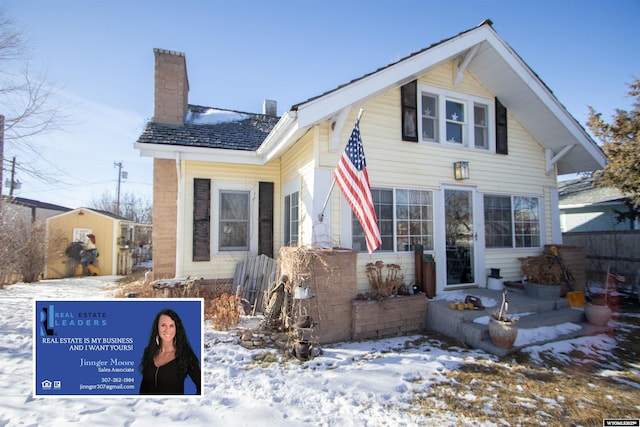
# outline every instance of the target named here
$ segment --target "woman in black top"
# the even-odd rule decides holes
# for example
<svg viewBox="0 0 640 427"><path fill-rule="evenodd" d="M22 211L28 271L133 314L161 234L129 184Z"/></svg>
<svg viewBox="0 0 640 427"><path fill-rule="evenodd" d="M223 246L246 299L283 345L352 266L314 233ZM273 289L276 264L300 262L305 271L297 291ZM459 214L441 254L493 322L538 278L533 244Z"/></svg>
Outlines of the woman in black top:
<svg viewBox="0 0 640 427"><path fill-rule="evenodd" d="M170 395L177 395L184 394L184 384L187 374L196 386L196 394L201 395L201 374L199 362L189 343L182 321L176 312L170 309L164 309L158 313L152 325L149 341L144 351L140 366L140 370L143 376L140 388L140 394Z"/></svg>

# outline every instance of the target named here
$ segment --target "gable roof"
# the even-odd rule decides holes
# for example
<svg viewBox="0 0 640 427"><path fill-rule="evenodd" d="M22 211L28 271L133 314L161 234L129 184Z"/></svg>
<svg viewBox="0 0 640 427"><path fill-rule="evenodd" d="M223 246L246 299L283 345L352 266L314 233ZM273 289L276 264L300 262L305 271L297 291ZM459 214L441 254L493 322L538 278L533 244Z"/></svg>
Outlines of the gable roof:
<svg viewBox="0 0 640 427"><path fill-rule="evenodd" d="M30 199L19 197L6 196L2 196L2 199L9 203L10 203L27 207L32 208L44 209L65 212L72 210L73 209L53 204Z"/></svg>
<svg viewBox="0 0 640 427"><path fill-rule="evenodd" d="M248 117L233 124L189 124L179 127L149 123L135 146L144 155L162 158L181 158L187 160L205 160L249 164L262 164L280 156L313 126L330 119L335 121L333 135L339 135L346 117L351 110L384 93L405 84L451 60L458 59L458 74L468 70L490 91L546 150L547 167L550 171L555 163L560 175L604 168L606 159L604 153L543 82L494 30L490 20L485 20L478 26L441 41L395 62L306 101L296 104L279 119L269 116L245 113ZM189 106L194 112L205 107Z"/></svg>
<svg viewBox="0 0 640 427"><path fill-rule="evenodd" d="M282 118L274 130L258 150L258 154L268 157L276 157L313 125L338 116L386 92L409 82L450 60L458 59L458 66L462 73L466 68L490 91L494 94L509 111L547 151L549 164L557 163L559 175L599 169L605 166L605 155L584 129L557 99L550 90L530 68L494 30L490 20L486 20L476 27L434 44L424 49L321 95L295 105Z"/></svg>
<svg viewBox="0 0 640 427"><path fill-rule="evenodd" d="M621 191L615 188L609 187L600 187L595 185L595 180L591 178L582 178L558 182L559 207L562 208L582 207L590 205L601 205L620 204L624 203L627 199Z"/></svg>
<svg viewBox="0 0 640 427"><path fill-rule="evenodd" d="M133 223L133 221L116 214L107 211L91 208L82 207L80 208L73 209L66 212L55 215L49 218L57 218L75 213L81 214L86 211L93 213L100 216L106 217L111 220L130 222Z"/></svg>

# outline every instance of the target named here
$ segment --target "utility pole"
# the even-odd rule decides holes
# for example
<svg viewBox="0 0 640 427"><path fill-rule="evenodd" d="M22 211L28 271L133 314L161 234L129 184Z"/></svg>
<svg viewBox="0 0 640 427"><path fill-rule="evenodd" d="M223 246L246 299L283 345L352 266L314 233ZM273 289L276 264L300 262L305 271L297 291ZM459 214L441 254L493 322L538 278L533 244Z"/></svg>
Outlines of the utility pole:
<svg viewBox="0 0 640 427"><path fill-rule="evenodd" d="M114 167L118 168L117 194L116 199L117 197L116 206L116 215L120 215L120 194L121 180L127 178L127 173L126 171L122 171L123 163L122 161L118 162L114 162Z"/></svg>
<svg viewBox="0 0 640 427"><path fill-rule="evenodd" d="M10 197L13 197L14 188L16 187L15 174L16 158L14 155L12 162L11 176L10 191Z"/></svg>
<svg viewBox="0 0 640 427"><path fill-rule="evenodd" d="M117 189L117 193L116 200L117 198L116 207L116 215L120 215L120 193L121 179L122 161L120 162L114 162L114 166L118 168L118 176Z"/></svg>

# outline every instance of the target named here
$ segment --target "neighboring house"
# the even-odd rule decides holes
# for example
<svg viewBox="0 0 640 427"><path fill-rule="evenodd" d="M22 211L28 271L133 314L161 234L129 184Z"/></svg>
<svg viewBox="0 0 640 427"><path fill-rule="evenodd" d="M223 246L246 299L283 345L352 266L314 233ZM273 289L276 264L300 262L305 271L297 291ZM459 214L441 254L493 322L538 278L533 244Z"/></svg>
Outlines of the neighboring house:
<svg viewBox="0 0 640 427"><path fill-rule="evenodd" d="M69 277L75 275L75 269L78 262L67 254L67 248L75 242L87 242L87 234L94 234L99 255L94 264L99 268L101 275L126 275L131 272L132 264L132 255L129 244L134 240L134 223L124 218L105 211L86 208L79 208L51 217L47 219L47 260L45 274L46 279Z"/></svg>
<svg viewBox="0 0 640 427"><path fill-rule="evenodd" d="M495 32L489 20L479 25L321 95L295 105L276 119L273 102L265 102L265 114L251 114L189 105L185 54L155 49L155 114L135 145L142 155L154 158L153 254L155 278L194 275L220 279L233 277L237 261L262 253L276 257L284 245L343 247L358 251L357 272L359 290L368 290L365 264L379 260L400 265L408 283L414 279L414 249L419 245L436 260L437 290L485 284L491 268L499 268L504 279L520 279L520 257L539 254L544 244L561 244L562 238L559 221L557 175L603 168L606 156L533 71ZM364 111L360 124L368 173L382 237L382 247L369 256L361 229L337 187L330 192L333 173L362 107ZM468 176L454 177L454 164L467 166Z"/></svg>
<svg viewBox="0 0 640 427"><path fill-rule="evenodd" d="M72 209L57 205L19 197L1 196L11 220L16 220L20 219L25 223L32 223L62 213L70 211Z"/></svg>
<svg viewBox="0 0 640 427"><path fill-rule="evenodd" d="M583 178L559 182L558 186L559 192L560 222L562 232L624 231L640 229L637 221L628 220L620 222L616 219L619 213L629 212L629 207L624 203L629 200L618 189L609 187L599 187L594 185L594 180L590 178Z"/></svg>

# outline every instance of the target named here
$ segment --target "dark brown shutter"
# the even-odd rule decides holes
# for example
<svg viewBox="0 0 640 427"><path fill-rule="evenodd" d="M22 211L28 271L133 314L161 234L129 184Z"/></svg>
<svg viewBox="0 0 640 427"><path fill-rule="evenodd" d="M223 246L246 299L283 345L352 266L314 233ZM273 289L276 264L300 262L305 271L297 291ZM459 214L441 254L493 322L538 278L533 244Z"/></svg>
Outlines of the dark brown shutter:
<svg viewBox="0 0 640 427"><path fill-rule="evenodd" d="M274 208L274 183L270 182L259 182L259 209L258 252L267 256L273 258L274 242L273 236Z"/></svg>
<svg viewBox="0 0 640 427"><path fill-rule="evenodd" d="M211 192L211 180L194 178L194 195L193 218L193 261L210 261L210 226Z"/></svg>
<svg viewBox="0 0 640 427"><path fill-rule="evenodd" d="M415 80L401 87L401 97L402 131L402 140L409 141L418 142L418 132L417 97L417 80Z"/></svg>
<svg viewBox="0 0 640 427"><path fill-rule="evenodd" d="M500 101L495 97L495 105L496 127L496 153L501 154L508 154L507 120L507 111L506 107L502 105Z"/></svg>

